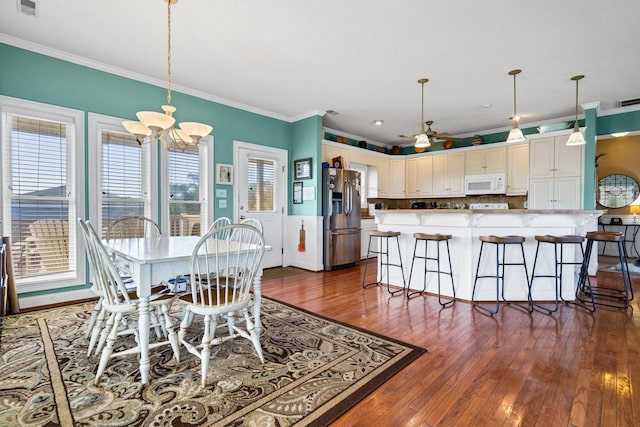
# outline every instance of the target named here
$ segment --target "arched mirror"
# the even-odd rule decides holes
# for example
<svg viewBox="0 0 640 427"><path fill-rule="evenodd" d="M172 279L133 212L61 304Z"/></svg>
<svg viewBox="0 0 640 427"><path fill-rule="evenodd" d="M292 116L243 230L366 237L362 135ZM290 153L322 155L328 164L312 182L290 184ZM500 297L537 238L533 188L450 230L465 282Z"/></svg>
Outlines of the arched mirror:
<svg viewBox="0 0 640 427"><path fill-rule="evenodd" d="M627 175L617 174L613 174L601 178L598 182L598 187L597 202L604 207L613 208L621 208L629 205L639 196L640 189L637 181Z"/></svg>

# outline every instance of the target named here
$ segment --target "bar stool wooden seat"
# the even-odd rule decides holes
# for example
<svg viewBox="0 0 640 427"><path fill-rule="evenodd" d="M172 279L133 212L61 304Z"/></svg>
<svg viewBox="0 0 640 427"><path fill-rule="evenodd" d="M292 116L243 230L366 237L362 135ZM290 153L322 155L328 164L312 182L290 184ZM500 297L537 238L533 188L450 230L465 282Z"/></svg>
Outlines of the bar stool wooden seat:
<svg viewBox="0 0 640 427"><path fill-rule="evenodd" d="M362 287L365 288L372 285L380 285L383 277L383 273L382 269L386 266L386 273L387 279L386 283L388 292L392 295L403 292L406 285L398 236L402 233L395 231L389 231L371 230L369 233L369 239L366 259L363 277ZM380 255L380 270L377 276L379 279L375 282L366 283L366 276L369 254L375 254ZM404 288L392 291L389 285L389 267L396 267L400 268L402 275L403 287ZM397 250L399 262L398 264L390 263L389 258L389 238L395 238L397 246ZM378 244L378 250L371 250L371 243L374 238L379 239Z"/></svg>
<svg viewBox="0 0 640 427"><path fill-rule="evenodd" d="M581 266L581 273L584 262L585 254L582 244L586 237L579 235L565 235L561 236L547 235L536 235L535 239L537 242L536 251L529 288L530 296L529 298L533 306L542 310L550 314L558 310L559 302L560 298L564 303L571 303L574 301L566 301L562 295L562 285L563 267L567 265L577 265ZM533 302L532 294L534 279L543 277L555 279L555 304L553 308L549 308ZM541 243L552 244L554 248L554 274L536 274L536 270L540 246ZM573 261L565 261L564 248L568 245L579 245L582 258L579 262ZM595 306L592 298L590 302L590 307L585 307L591 312L595 311ZM576 286L575 290L577 299L578 288Z"/></svg>
<svg viewBox="0 0 640 427"><path fill-rule="evenodd" d="M428 272L437 273L438 299L439 304L443 307L452 305L455 301L455 287L452 273L451 258L449 246L449 240L452 239L452 235L414 233L414 237L415 241L409 279L408 283L410 284L413 272L414 263L416 259L424 259L424 265L423 286L421 291L410 292L407 288L407 299L415 295L420 295L425 292ZM450 276L453 295L453 299L443 302L441 295L441 274ZM448 272L441 270L440 263L440 242L444 242L446 246L449 268ZM428 256L429 241L436 244L436 257ZM418 242L424 242L424 255L422 256L416 254ZM428 269L428 261L436 261L436 270Z"/></svg>
<svg viewBox="0 0 640 427"><path fill-rule="evenodd" d="M627 309L634 297L631 279L627 263L627 251L624 242L624 233L613 231L593 231L586 234L587 241L584 258L578 285L578 292L590 296L593 300L595 297L595 304L605 306L622 309ZM587 270L594 242L615 243L618 250L618 258L620 262L623 282L623 289L601 286L591 286L588 280L588 272Z"/></svg>
<svg viewBox="0 0 640 427"><path fill-rule="evenodd" d="M501 296L503 301L517 306L525 310L529 313L533 311L529 286L529 279L523 244L526 238L522 236L480 236L481 245L480 250L472 294L472 304L479 309L486 312L491 315L496 314L499 309L499 302ZM528 293L528 301L526 306L516 302L505 299L504 289L505 285L504 280L505 266L522 266L524 270ZM475 296L477 281L486 278L494 278L496 282L496 302L494 311L485 307L476 302ZM496 266L495 275L479 275L479 271L482 259L483 249L485 244L490 244L495 245L496 251ZM506 247L519 245L522 256L522 262L518 263L512 262L506 263ZM500 289L500 282L502 282L502 289Z"/></svg>

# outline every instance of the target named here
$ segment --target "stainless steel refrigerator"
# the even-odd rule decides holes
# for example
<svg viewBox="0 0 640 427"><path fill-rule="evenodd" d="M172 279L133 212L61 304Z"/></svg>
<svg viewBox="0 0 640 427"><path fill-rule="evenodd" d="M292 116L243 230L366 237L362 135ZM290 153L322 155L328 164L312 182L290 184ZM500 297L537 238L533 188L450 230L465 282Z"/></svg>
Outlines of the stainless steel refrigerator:
<svg viewBox="0 0 640 427"><path fill-rule="evenodd" d="M324 168L322 176L322 187L324 242L324 268L328 271L340 267L358 264L360 260L361 222L360 195L360 172L333 168Z"/></svg>

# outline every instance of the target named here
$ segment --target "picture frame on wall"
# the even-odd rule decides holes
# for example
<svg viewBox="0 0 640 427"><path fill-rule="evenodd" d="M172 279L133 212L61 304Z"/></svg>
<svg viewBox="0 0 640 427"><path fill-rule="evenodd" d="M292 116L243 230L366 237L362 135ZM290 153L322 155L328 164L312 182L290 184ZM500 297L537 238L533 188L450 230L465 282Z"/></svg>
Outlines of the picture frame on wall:
<svg viewBox="0 0 640 427"><path fill-rule="evenodd" d="M216 167L216 181L218 184L229 185L233 185L233 165L227 164L218 163Z"/></svg>
<svg viewBox="0 0 640 427"><path fill-rule="evenodd" d="M302 204L303 202L303 182L294 182L293 185L293 204Z"/></svg>
<svg viewBox="0 0 640 427"><path fill-rule="evenodd" d="M294 160L294 179L299 180L308 179L312 178L312 158L306 158L304 159Z"/></svg>

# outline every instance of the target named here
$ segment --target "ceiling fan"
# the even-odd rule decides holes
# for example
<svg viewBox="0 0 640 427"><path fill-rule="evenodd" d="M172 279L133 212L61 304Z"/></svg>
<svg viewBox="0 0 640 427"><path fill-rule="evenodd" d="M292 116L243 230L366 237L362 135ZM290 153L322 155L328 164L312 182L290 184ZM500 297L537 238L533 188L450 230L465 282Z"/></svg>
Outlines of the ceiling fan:
<svg viewBox="0 0 640 427"><path fill-rule="evenodd" d="M440 132L432 131L431 126L434 122L430 120L425 122L427 126L426 134L431 138L433 139L453 141L459 142L464 141L464 138L453 137L448 134L449 133L444 132Z"/></svg>

